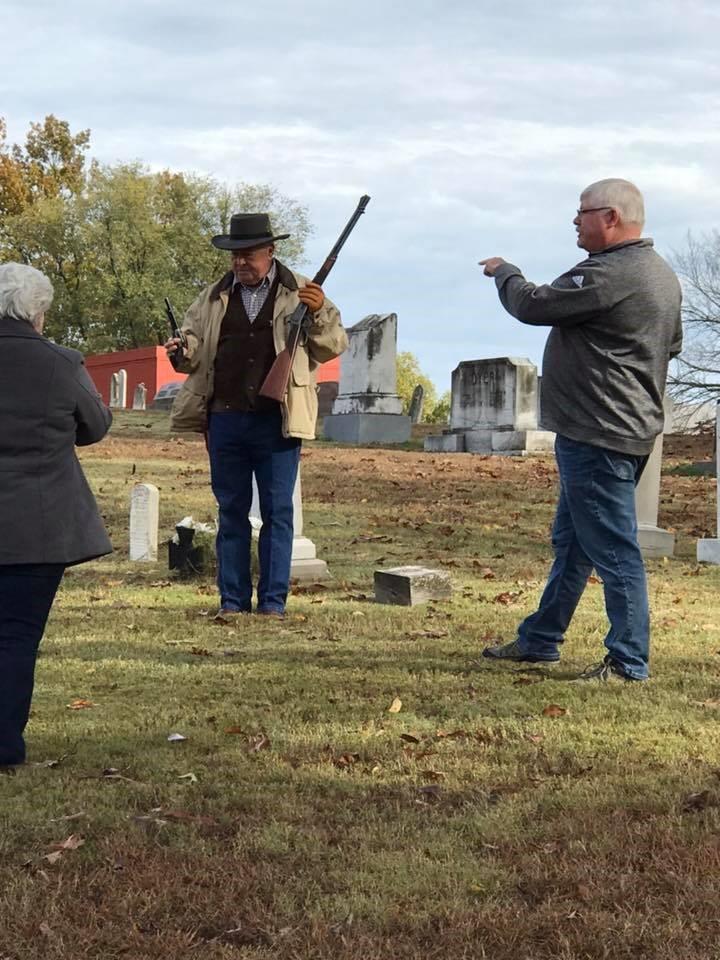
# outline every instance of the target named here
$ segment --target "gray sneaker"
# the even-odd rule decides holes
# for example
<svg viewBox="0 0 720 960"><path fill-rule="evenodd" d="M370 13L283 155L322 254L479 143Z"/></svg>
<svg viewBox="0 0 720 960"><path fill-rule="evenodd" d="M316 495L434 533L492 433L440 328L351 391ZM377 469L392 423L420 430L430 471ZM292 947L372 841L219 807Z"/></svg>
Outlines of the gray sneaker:
<svg viewBox="0 0 720 960"><path fill-rule="evenodd" d="M547 656L531 652L525 649L518 638L506 644L487 647L482 651L482 656L487 658L499 660L507 660L517 662L528 662L532 663L545 662L557 662L560 658L559 654L552 656Z"/></svg>
<svg viewBox="0 0 720 960"><path fill-rule="evenodd" d="M620 682L643 682L636 678L632 677L626 674L616 665L610 660L606 658L598 663L588 667L580 674L569 682L592 682L597 683Z"/></svg>

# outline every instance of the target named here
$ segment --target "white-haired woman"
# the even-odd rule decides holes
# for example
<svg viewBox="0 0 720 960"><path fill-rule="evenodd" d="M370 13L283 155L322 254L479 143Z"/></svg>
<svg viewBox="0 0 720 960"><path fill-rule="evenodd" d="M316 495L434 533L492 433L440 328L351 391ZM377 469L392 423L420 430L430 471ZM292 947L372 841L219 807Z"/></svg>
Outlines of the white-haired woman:
<svg viewBox="0 0 720 960"><path fill-rule="evenodd" d="M78 352L55 345L42 336L44 315L54 297L51 283L40 271L20 263L0 264L0 767L25 762L24 729L28 720L38 646L65 567L109 553L112 548L93 497L76 456L74 446L96 443L107 433L112 417L100 399Z"/></svg>

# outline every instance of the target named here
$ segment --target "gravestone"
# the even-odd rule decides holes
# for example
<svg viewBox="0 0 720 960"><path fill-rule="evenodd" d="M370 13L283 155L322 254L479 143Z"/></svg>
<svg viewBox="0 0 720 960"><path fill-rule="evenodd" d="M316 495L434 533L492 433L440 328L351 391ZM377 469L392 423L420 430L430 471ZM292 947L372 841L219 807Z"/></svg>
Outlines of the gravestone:
<svg viewBox="0 0 720 960"><path fill-rule="evenodd" d="M720 564L720 438L720 401L716 407L716 475L718 479L716 485L716 538L704 538L697 541L697 561L715 564Z"/></svg>
<svg viewBox="0 0 720 960"><path fill-rule="evenodd" d="M422 384L418 384L414 389L409 409L409 416L412 424L418 424L422 420L424 401L424 396L425 392Z"/></svg>
<svg viewBox="0 0 720 960"><path fill-rule="evenodd" d="M349 347L341 356L339 388L330 416L325 417L323 430L325 438L342 442L360 444L376 442L389 443L402 443L410 438L411 426L410 417L402 414L402 402L397 393L396 357L397 353L397 315L393 313L384 315L369 315L348 330Z"/></svg>
<svg viewBox="0 0 720 960"><path fill-rule="evenodd" d="M451 578L447 572L414 565L374 571L374 582L375 602L405 606L414 606L435 599L448 599L451 594Z"/></svg>
<svg viewBox="0 0 720 960"><path fill-rule="evenodd" d="M119 395L120 385L118 372L111 373L110 384L110 397L109 404L110 408L117 408L119 405Z"/></svg>
<svg viewBox="0 0 720 960"><path fill-rule="evenodd" d="M191 516L187 516L175 525L175 534L168 542L168 568L182 578L194 578L209 572L216 567L216 554L215 550L217 531L215 525L196 521Z"/></svg>
<svg viewBox="0 0 720 960"><path fill-rule="evenodd" d="M127 371L121 368L120 370L112 374L110 388L110 407L124 409L127 404Z"/></svg>
<svg viewBox="0 0 720 960"><path fill-rule="evenodd" d="M452 374L450 427L442 434L425 438L425 450L433 452L467 452L485 454L519 455L548 452L553 449L554 433L538 429L537 371L534 364L523 358L504 357L461 362Z"/></svg>
<svg viewBox="0 0 720 960"><path fill-rule="evenodd" d="M140 383L135 387L133 399L133 410L139 410L143 411L146 410L147 389L144 383Z"/></svg>
<svg viewBox="0 0 720 960"><path fill-rule="evenodd" d="M330 574L326 562L317 557L317 550L314 542L303 534L304 523L302 501L301 478L300 467L298 472L293 494L293 538L291 568L291 579L319 581L330 579ZM258 488L253 476L253 494L249 517L253 531L253 537L259 537L262 521L260 510Z"/></svg>
<svg viewBox="0 0 720 960"><path fill-rule="evenodd" d="M121 369L118 371L119 381L119 404L120 408L125 409L127 406L127 373L125 369Z"/></svg>
<svg viewBox="0 0 720 960"><path fill-rule="evenodd" d="M134 486L131 493L130 520L130 561L153 562L157 560L158 544L159 504L159 490L154 484L140 484Z"/></svg>
<svg viewBox="0 0 720 960"><path fill-rule="evenodd" d="M673 533L658 527L658 522L663 443L664 431L657 436L654 446L635 492L636 509L638 528L638 540L643 556L650 558L672 557L674 553L675 538ZM669 429L672 422L672 401L668 398L664 398L665 425Z"/></svg>

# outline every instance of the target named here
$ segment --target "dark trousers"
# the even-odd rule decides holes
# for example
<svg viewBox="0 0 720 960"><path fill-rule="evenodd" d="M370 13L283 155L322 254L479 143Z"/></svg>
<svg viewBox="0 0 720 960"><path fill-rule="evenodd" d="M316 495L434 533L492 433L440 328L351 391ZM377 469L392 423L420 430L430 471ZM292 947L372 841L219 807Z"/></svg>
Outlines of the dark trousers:
<svg viewBox="0 0 720 960"><path fill-rule="evenodd" d="M252 479L254 474L257 483L262 524L258 548L260 573L257 591L257 609L268 612L284 612L289 585L293 537L293 494L300 458L301 440L283 437L280 413L246 413L229 411L210 414L208 445L210 460L212 488L219 506L219 527L217 539L218 585L222 608L250 612L252 596L251 561L251 529L249 515L252 499Z"/></svg>
<svg viewBox="0 0 720 960"><path fill-rule="evenodd" d="M34 683L34 672L38 648L53 601L64 572L64 566L59 564L24 564L20 565L0 565L0 765L23 763L25 756L24 730L28 720Z"/></svg>
<svg viewBox="0 0 720 960"><path fill-rule="evenodd" d="M637 537L635 489L648 458L621 453L583 443L558 435L555 446L560 482L560 495L552 535L554 562L537 611L520 623L517 636L527 649L549 658L556 654L594 567L603 581L606 611L611 625L605 640L609 658L620 670L636 680L648 677L650 623L645 569Z"/></svg>

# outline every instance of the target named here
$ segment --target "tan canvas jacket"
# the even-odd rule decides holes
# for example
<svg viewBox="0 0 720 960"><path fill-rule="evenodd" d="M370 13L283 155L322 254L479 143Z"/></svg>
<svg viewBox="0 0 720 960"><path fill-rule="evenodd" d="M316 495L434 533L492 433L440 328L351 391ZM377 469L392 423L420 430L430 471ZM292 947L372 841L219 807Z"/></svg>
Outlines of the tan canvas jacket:
<svg viewBox="0 0 720 960"><path fill-rule="evenodd" d="M207 428L207 411L214 392L214 364L221 325L226 311L233 275L231 271L215 284L205 289L187 311L182 326L188 345L178 369L189 374L174 402L171 415L171 428L176 431L204 432ZM314 317L305 342L298 345L286 399L282 404L283 436L314 440L317 415L316 370L318 365L340 355L349 344L338 310L326 297L323 307ZM285 348L288 320L299 302L297 290L310 281L276 261L278 280L273 316L274 348L278 354Z"/></svg>

